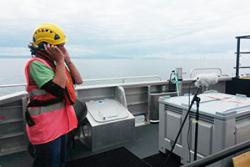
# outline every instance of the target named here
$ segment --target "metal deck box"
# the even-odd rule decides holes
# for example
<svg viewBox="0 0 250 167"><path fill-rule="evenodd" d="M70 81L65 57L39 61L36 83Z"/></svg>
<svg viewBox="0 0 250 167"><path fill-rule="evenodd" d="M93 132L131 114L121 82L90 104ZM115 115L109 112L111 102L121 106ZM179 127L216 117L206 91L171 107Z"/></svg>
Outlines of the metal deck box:
<svg viewBox="0 0 250 167"><path fill-rule="evenodd" d="M133 139L135 124L135 119L133 115L129 112L127 108L118 101L114 99L102 99L98 100L93 100L86 102L87 107L89 112L87 118L89 123L83 127L84 134L83 141L92 151L96 151L110 147L129 141Z"/></svg>
<svg viewBox="0 0 250 167"><path fill-rule="evenodd" d="M204 93L197 96L201 98L199 112L200 110L200 115L198 135L198 159L219 151L223 149L241 142L250 139L250 98L240 95L232 95L214 92ZM179 130L185 115L187 112L192 97L183 96L169 98L167 97L161 97L159 100L160 123L159 128L159 150L165 153L166 149L170 150L173 143ZM190 113L174 150L174 153L180 156L184 164L190 161L193 161L194 149L194 143L195 125L194 121L196 109L195 102ZM229 158L227 159L216 163L210 166L228 166Z"/></svg>

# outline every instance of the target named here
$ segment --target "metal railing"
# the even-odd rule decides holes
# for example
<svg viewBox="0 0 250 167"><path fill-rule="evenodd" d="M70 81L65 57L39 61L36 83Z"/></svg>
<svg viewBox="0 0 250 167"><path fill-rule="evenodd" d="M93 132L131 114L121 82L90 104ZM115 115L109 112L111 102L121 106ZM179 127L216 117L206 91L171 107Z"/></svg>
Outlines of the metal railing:
<svg viewBox="0 0 250 167"><path fill-rule="evenodd" d="M198 74L202 72L202 73L207 72L205 73L211 72L215 72L219 75L221 76L222 74L222 69L220 68L195 68L191 70L190 74L190 78L193 78Z"/></svg>
<svg viewBox="0 0 250 167"><path fill-rule="evenodd" d="M21 83L19 84L4 84L0 85L0 88L15 87L22 87L27 85L25 83Z"/></svg>
<svg viewBox="0 0 250 167"><path fill-rule="evenodd" d="M134 76L124 77L120 77L114 78L116 77L107 78L91 79L85 80L84 83L86 85L90 85L103 84L107 84L118 83L116 84L123 83L139 82L142 81L160 81L162 80L160 76L154 75L150 76Z"/></svg>
<svg viewBox="0 0 250 167"><path fill-rule="evenodd" d="M115 83L128 83L132 82L147 81L160 81L162 80L160 76L156 75L152 75L150 76L134 76L124 77L120 77L114 78L116 77L111 78L107 78L93 79L88 79L84 81L84 85L90 85L110 83L110 84ZM19 84L4 84L0 85L0 88L23 87L27 85L25 83L21 83Z"/></svg>
<svg viewBox="0 0 250 167"><path fill-rule="evenodd" d="M239 78L239 69L243 67L240 67L240 58L241 54L249 54L250 52L242 52L241 49L241 40L244 39L250 39L250 35L245 35L243 36L238 36L234 37L237 39L236 56L236 68L235 66L236 72L235 77L238 78Z"/></svg>
<svg viewBox="0 0 250 167"><path fill-rule="evenodd" d="M238 153L247 149L250 149L250 140L243 142L239 144L235 145L220 151L211 155L207 156L204 158L193 162L182 166L180 167L203 167L211 164L223 159L232 155Z"/></svg>

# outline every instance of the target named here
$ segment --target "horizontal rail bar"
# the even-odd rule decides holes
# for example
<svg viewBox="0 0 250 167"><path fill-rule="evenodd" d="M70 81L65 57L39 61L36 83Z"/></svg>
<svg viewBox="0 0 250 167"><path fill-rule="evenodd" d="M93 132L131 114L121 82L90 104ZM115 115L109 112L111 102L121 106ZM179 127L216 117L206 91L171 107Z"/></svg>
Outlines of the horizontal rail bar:
<svg viewBox="0 0 250 167"><path fill-rule="evenodd" d="M124 77L112 78L108 78L92 79L88 79L83 82L93 82L97 81L95 82L99 81L97 82L104 81L110 81L114 80L112 81L116 80L120 81L122 83L126 83L127 80L136 79L148 79L146 78L151 79L149 78L153 79L154 78L160 81L162 80L160 76L156 75L151 75L153 76L138 76ZM21 83L19 84L6 84L0 85L0 88L13 87L19 87L26 86L26 84L25 83Z"/></svg>
<svg viewBox="0 0 250 167"><path fill-rule="evenodd" d="M226 157L230 156L237 153L250 148L250 140L247 141L243 142L239 144L235 145L225 149L218 152L205 157L205 158L198 160L188 164L186 164L180 167L202 167L206 166L223 159Z"/></svg>
<svg viewBox="0 0 250 167"><path fill-rule="evenodd" d="M0 88L13 87L17 87L26 86L26 84L24 83L20 83L22 84L6 84L0 85Z"/></svg>
<svg viewBox="0 0 250 167"><path fill-rule="evenodd" d="M121 82L125 82L126 80L133 79L140 79L155 78L159 80L162 80L161 77L157 75L152 75L154 76L136 76L126 77L122 77L114 78L116 77L112 78L106 78L94 79L90 79L86 80L86 82L97 81L107 81L116 80L120 80Z"/></svg>
<svg viewBox="0 0 250 167"><path fill-rule="evenodd" d="M244 52L239 52L239 54L250 54L250 52L246 52L248 51ZM235 54L238 54L236 51Z"/></svg>
<svg viewBox="0 0 250 167"><path fill-rule="evenodd" d="M241 38L250 39L250 35L246 35L242 36L237 36L234 38Z"/></svg>
<svg viewBox="0 0 250 167"><path fill-rule="evenodd" d="M243 69L244 68L250 68L250 66L242 66L238 67ZM236 67L232 67L235 69L236 69Z"/></svg>
<svg viewBox="0 0 250 167"><path fill-rule="evenodd" d="M195 77L192 75L197 74L194 72L198 72L212 70L217 71L219 75L222 75L222 69L220 68L193 68L195 69L191 69L190 75L190 79L191 78Z"/></svg>

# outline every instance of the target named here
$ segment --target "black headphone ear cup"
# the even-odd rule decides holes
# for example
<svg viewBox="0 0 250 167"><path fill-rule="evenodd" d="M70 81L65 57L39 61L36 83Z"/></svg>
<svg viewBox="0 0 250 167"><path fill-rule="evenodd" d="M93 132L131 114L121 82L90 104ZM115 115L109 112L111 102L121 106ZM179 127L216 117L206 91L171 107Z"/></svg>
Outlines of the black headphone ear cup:
<svg viewBox="0 0 250 167"><path fill-rule="evenodd" d="M46 42L42 42L38 44L38 49L41 50L45 50L44 45L48 45L47 44Z"/></svg>

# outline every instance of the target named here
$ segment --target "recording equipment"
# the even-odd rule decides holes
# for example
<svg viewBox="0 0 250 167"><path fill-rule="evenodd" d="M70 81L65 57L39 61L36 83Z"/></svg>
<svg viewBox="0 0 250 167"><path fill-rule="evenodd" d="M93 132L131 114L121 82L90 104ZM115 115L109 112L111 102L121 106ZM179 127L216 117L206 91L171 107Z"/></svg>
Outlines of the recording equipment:
<svg viewBox="0 0 250 167"><path fill-rule="evenodd" d="M218 83L218 74L214 73L211 73L207 74L199 74L194 78L196 78L195 85L197 87L203 87L207 88L211 85L213 85L217 83Z"/></svg>

